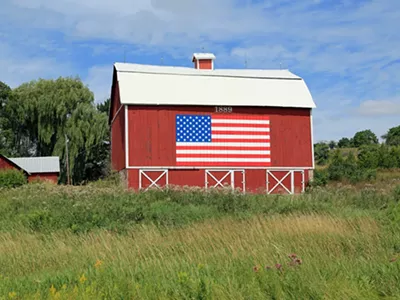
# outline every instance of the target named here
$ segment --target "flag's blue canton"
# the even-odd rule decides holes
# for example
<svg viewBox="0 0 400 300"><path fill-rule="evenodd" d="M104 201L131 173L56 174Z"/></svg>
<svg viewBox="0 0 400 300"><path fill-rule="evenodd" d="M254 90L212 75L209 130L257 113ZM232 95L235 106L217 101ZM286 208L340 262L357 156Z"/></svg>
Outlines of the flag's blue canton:
<svg viewBox="0 0 400 300"><path fill-rule="evenodd" d="M187 115L176 115L176 142L211 142L211 116Z"/></svg>

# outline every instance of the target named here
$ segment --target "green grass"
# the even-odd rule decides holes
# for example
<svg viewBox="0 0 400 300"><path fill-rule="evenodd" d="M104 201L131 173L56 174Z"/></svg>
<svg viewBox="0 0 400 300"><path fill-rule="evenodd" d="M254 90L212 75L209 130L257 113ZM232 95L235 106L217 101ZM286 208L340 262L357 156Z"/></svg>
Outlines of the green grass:
<svg viewBox="0 0 400 300"><path fill-rule="evenodd" d="M196 190L155 192L140 194L123 191L120 187L97 184L84 187L56 187L35 184L0 192L0 299L268 299L400 299L400 191L395 177L386 174L372 185L357 186L339 185L313 190L301 196L285 196L239 195L227 193L202 193ZM293 264L288 256L294 252L301 262Z"/></svg>

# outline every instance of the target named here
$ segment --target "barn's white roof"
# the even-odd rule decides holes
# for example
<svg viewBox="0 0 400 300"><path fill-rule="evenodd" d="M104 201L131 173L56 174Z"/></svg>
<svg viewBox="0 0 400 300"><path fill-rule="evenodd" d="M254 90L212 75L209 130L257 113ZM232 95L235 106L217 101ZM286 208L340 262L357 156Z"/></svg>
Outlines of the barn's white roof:
<svg viewBox="0 0 400 300"><path fill-rule="evenodd" d="M13 162L21 168L30 173L49 173L60 172L59 157L52 156L50 157L34 157L12 158L8 158Z"/></svg>
<svg viewBox="0 0 400 300"><path fill-rule="evenodd" d="M122 104L145 105L190 105L235 106L261 106L284 107L315 108L315 104L309 91L303 79L287 70L252 70L248 69L238 70L232 69L200 70L192 68L145 65L126 63L115 63L120 92L120 99Z"/></svg>

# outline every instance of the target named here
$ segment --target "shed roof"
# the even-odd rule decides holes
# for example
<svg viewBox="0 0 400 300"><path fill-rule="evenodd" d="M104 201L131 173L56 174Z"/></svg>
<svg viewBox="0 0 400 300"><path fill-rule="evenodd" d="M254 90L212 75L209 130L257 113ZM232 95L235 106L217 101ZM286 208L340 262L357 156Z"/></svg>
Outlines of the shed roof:
<svg viewBox="0 0 400 300"><path fill-rule="evenodd" d="M114 65L119 85L121 104L144 105L197 105L228 106L259 106L313 108L315 104L307 86L302 78L287 70L269 70L233 69L201 70L192 68L145 65L126 63L115 63Z"/></svg>
<svg viewBox="0 0 400 300"><path fill-rule="evenodd" d="M8 158L13 162L21 168L30 173L59 173L60 171L59 157L55 156L49 157L32 157L12 158Z"/></svg>
<svg viewBox="0 0 400 300"><path fill-rule="evenodd" d="M2 158L6 161L8 162L14 167L19 170L23 171L25 174L30 175L26 170L22 168L18 165L12 160L4 155L0 154L0 158Z"/></svg>
<svg viewBox="0 0 400 300"><path fill-rule="evenodd" d="M216 59L215 55L211 53L194 53L193 55L193 59L198 59L196 60L203 59L209 59L213 60Z"/></svg>

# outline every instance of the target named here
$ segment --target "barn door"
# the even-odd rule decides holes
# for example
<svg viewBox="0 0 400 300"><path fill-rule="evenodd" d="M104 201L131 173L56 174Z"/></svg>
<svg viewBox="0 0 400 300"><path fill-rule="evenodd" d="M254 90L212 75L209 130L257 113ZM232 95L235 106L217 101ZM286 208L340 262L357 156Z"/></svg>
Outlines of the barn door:
<svg viewBox="0 0 400 300"><path fill-rule="evenodd" d="M150 170L141 169L140 171L139 169L139 190L142 190L147 191L147 190L152 188L161 189L166 186L168 185L168 171L167 169L157 170L150 169Z"/></svg>
<svg viewBox="0 0 400 300"><path fill-rule="evenodd" d="M205 170L205 185L206 189L213 188L219 188L230 187L232 190L237 189L244 193L245 191L245 170Z"/></svg>
<svg viewBox="0 0 400 300"><path fill-rule="evenodd" d="M305 185L304 180L304 170L267 170L266 179L266 188L267 194L291 194L300 193L304 192Z"/></svg>

